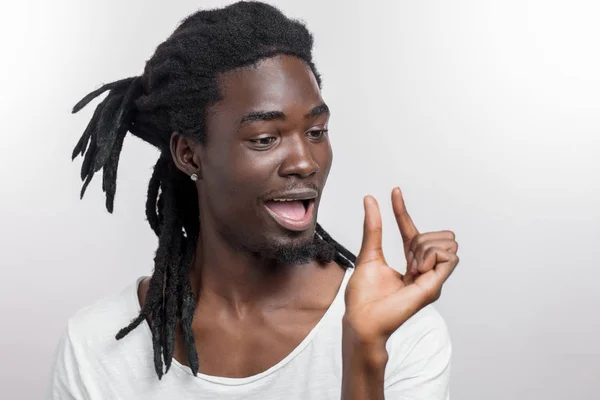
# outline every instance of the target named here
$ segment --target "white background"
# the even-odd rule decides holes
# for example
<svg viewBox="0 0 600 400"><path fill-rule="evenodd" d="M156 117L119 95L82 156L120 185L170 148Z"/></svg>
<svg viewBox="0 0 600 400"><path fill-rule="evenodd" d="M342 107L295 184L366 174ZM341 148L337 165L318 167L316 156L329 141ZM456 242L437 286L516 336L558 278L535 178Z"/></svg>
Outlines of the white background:
<svg viewBox="0 0 600 400"><path fill-rule="evenodd" d="M323 76L323 95L332 110L330 131L336 157L318 219L331 235L356 253L361 240L363 195L377 196L384 212L384 249L389 260L403 270L403 253L391 210L390 191L397 184L403 189L408 209L421 232L450 229L456 233L461 261L437 305L450 326L454 347L451 390L453 399L598 399L600 367L600 210L600 4L596 1L273 1L290 16L304 19L315 36L315 61ZM99 179L94 179L83 202L78 200L80 159L71 164L70 155L95 106L73 116L69 110L80 98L103 83L142 73L145 62L184 17L198 9L225 5L223 1L86 1L64 0L17 2L3 5L0 13L1 67L0 234L2 255L0 365L1 399L40 399L48 380L53 350L68 317L77 310L151 272L156 240L144 218L145 189L158 152L132 136L126 140L121 160L114 216L106 213Z"/></svg>

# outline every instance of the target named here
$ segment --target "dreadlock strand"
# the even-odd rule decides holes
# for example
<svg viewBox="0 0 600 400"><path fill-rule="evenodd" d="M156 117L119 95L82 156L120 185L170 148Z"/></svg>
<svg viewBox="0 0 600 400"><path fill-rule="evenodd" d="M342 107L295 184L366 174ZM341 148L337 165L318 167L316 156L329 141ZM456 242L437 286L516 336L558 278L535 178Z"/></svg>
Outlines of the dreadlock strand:
<svg viewBox="0 0 600 400"><path fill-rule="evenodd" d="M89 172L89 166L93 158L97 148L95 140L93 140L89 147L85 155L84 163L82 167L82 180L84 180L80 193L80 199L82 199L88 186L92 179L94 174ZM86 160L91 160L87 162L87 168L86 165ZM85 167L86 174L83 173Z"/></svg>
<svg viewBox="0 0 600 400"><path fill-rule="evenodd" d="M315 240L317 246L316 257L317 262L323 264L327 264L333 261L336 253L336 249L332 245L317 236L314 240Z"/></svg>
<svg viewBox="0 0 600 400"><path fill-rule="evenodd" d="M161 298L161 296L156 294L162 292L162 284L164 277L159 273L153 273L151 277L147 293L146 294L146 300L138 316L132 320L128 326L123 328L116 334L115 338L119 340L123 338L145 320L151 313L153 309L157 304L157 300Z"/></svg>
<svg viewBox="0 0 600 400"><path fill-rule="evenodd" d="M174 308L173 298L176 294L169 290L172 285L176 269L176 264L179 264L180 250L177 245L181 243L181 225L178 221L176 202L170 182L167 179L163 184L163 194L165 198L164 209L163 208L165 218L161 227L161 234L159 238L159 248L156 255L155 264L155 269L162 271L165 278L163 284L161 307L161 318L162 329L152 332L161 336L156 339L162 344L158 351L162 352L163 358L170 366L174 347L174 340L176 305Z"/></svg>
<svg viewBox="0 0 600 400"><path fill-rule="evenodd" d="M164 325L163 324L163 317L164 309L162 303L159 303L156 308L152 313L151 326L152 337L154 357L154 362L155 370L158 376L159 380L163 377L163 366L161 350L162 345L161 340L163 336Z"/></svg>
<svg viewBox="0 0 600 400"><path fill-rule="evenodd" d="M316 231L324 240L334 246L338 253L340 253L346 261L342 265L348 265L348 260L353 266L356 261L356 256L336 241L322 228L320 224L317 223Z"/></svg>
<svg viewBox="0 0 600 400"><path fill-rule="evenodd" d="M158 303L162 303L163 299L163 290L166 277L166 272L162 261L165 257L164 252L166 249L165 243L166 237L163 235L159 235L159 241L162 240L159 244L154 260L155 266L154 271L151 277L144 304L138 316L126 327L122 329L117 333L116 338L121 339L134 329L157 307ZM160 175L164 173L161 160L160 158L155 167L155 171L156 179L158 180Z"/></svg>
<svg viewBox="0 0 600 400"><path fill-rule="evenodd" d="M79 154L85 155L81 170L81 178L84 182L79 196L82 198L95 173L107 164L108 159L111 158L111 162L104 176L108 175L108 180L103 179L103 190L107 192L107 209L112 212L115 185L110 179L116 179L116 170L123 139L127 129L122 127L123 121L131 108L132 98L139 90L138 78L128 78L105 85L85 96L73 109L73 113L78 112L93 99L107 90L110 90L109 94L96 108L94 114L72 153L72 160ZM117 152L112 150L116 144ZM91 138L91 145L87 146Z"/></svg>
<svg viewBox="0 0 600 400"><path fill-rule="evenodd" d="M171 208L170 212L174 214L173 223L173 229L172 242L169 251L169 259L167 265L167 269L165 289L165 321L163 357L166 367L166 371L169 370L174 353L176 324L177 320L178 299L177 292L179 277L179 270L183 267L181 264L181 250L183 238L181 221L177 216L177 198L174 192L174 188L169 184L167 188L167 193L174 201L169 204Z"/></svg>
<svg viewBox="0 0 600 400"><path fill-rule="evenodd" d="M84 159L82 163L80 174L81 179L83 180L89 176L92 169L91 168L92 165L97 152L97 142L95 139L95 133L97 129L97 125L96 128L90 135L91 141L84 155Z"/></svg>
<svg viewBox="0 0 600 400"><path fill-rule="evenodd" d="M164 160L161 156L155 164L151 178L148 185L146 205L146 216L150 226L157 236L160 236L160 225L157 211L158 203L158 198L161 182L160 176L163 174L164 164Z"/></svg>
<svg viewBox="0 0 600 400"><path fill-rule="evenodd" d="M88 145L89 140L93 131L96 129L97 123L101 113L103 107L105 103L105 100L98 104L94 112L92 117L82 135L73 150L71 159L73 160L79 155L83 156Z"/></svg>
<svg viewBox="0 0 600 400"><path fill-rule="evenodd" d="M106 194L106 208L109 213L113 213L114 203L114 199L116 191L116 186L117 170L121 151L127 131L127 126L124 126L119 129L115 143L108 160L103 169L103 190Z"/></svg>
<svg viewBox="0 0 600 400"><path fill-rule="evenodd" d="M180 299L181 325L188 362L193 375L196 376L199 369L199 363L197 350L195 344L195 339L192 327L192 322L195 309L195 297L191 287L191 283L189 277L189 271L192 265L196 245L194 236L186 240L186 247L184 261L184 268L181 268L180 273L181 274L179 295Z"/></svg>
<svg viewBox="0 0 600 400"><path fill-rule="evenodd" d="M97 161L103 166L103 183L102 188L106 195L106 207L109 213L113 213L114 203L114 199L116 191L116 182L118 165L121 152L126 134L129 128L127 121L131 118L130 115L134 107L133 98L138 95L140 89L139 78L135 78L130 83L128 88L122 98L120 107L117 109L116 120L114 124L116 128L114 142L108 145L109 149L108 158L104 161L99 158Z"/></svg>
<svg viewBox="0 0 600 400"><path fill-rule="evenodd" d="M121 128L116 116L122 106L123 95L111 92L107 97L108 101L103 109L99 120L97 129L94 136L98 147L98 150L93 160L91 173L98 172L106 163L111 153L117 139L117 135Z"/></svg>
<svg viewBox="0 0 600 400"><path fill-rule="evenodd" d="M165 295L165 285L168 280L168 275L167 266L169 262L169 251L172 241L172 233L174 222L174 211L171 206L172 202L167 195L164 207L164 212L165 218L162 223L161 232L159 239L159 246L155 258L155 269L154 274L161 276L159 289L152 293L152 299L149 292L147 300L155 304L152 314L152 334L154 357L155 369L160 380L163 374L162 350L165 346L165 309L164 305Z"/></svg>
<svg viewBox="0 0 600 400"><path fill-rule="evenodd" d="M94 130L90 135L92 139L90 145L87 149L82 165L81 172L81 178L84 182L80 194L80 198L82 198L88 186L92 179L95 172L94 164L97 164L97 154L102 149L98 147L99 143L99 134L101 137L102 129L102 125L110 113L112 108L114 108L118 100L117 98L110 96L107 96L100 112L100 116Z"/></svg>
<svg viewBox="0 0 600 400"><path fill-rule="evenodd" d="M104 85L98 89L89 93L76 104L72 109L72 113L76 113L86 106L89 102L103 93L108 90L111 90L128 84L135 78L127 78L112 82Z"/></svg>
<svg viewBox="0 0 600 400"><path fill-rule="evenodd" d="M174 244L179 244L179 246L173 246L180 251L175 252L169 264L165 292L165 333L163 355L167 372L170 368L174 352L175 344L175 337L177 317L178 301L177 293L179 277L179 269L182 269L180 252L181 248L182 236L177 234L178 237L174 240Z"/></svg>
<svg viewBox="0 0 600 400"><path fill-rule="evenodd" d="M117 333L116 337L117 341L121 339L134 329L147 318L150 316L153 310L162 299L162 294L165 277L164 271L156 268L151 276L144 304L140 311L138 316L134 319L131 322L127 327L123 328ZM155 258L155 265L156 263L156 256Z"/></svg>

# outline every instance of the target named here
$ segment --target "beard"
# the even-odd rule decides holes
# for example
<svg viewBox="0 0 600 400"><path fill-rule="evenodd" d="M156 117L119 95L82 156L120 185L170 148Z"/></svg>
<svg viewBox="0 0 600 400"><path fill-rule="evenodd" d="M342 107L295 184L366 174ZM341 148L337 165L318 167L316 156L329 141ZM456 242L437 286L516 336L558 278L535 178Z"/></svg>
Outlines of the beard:
<svg viewBox="0 0 600 400"><path fill-rule="evenodd" d="M235 235L235 240L230 240L230 243L238 243L235 247L242 251L249 253L258 259L263 260L266 266L270 269L277 268L283 266L298 266L319 259L320 248L322 247L322 240L318 239L316 235L300 240L285 241L262 238L264 239L256 242L256 237L246 237L238 231Z"/></svg>
<svg viewBox="0 0 600 400"><path fill-rule="evenodd" d="M332 261L336 252L333 246L325 241L313 231L313 235L302 239L298 238L289 240L263 237L257 240L257 235L250 234L233 229L223 232L226 239L237 250L249 253L258 259L264 261L265 266L269 269L273 270L285 266L300 266L315 261L321 264L326 264Z"/></svg>
<svg viewBox="0 0 600 400"><path fill-rule="evenodd" d="M291 266L296 266L315 261L322 265L328 264L334 259L336 251L333 245L329 244L321 238L315 235L311 240L293 244L289 244L271 243L263 247L259 250L252 253L268 262L266 263L273 268L284 265Z"/></svg>
<svg viewBox="0 0 600 400"><path fill-rule="evenodd" d="M266 265L273 269L282 266L296 266L309 263L317 258L319 246L316 238L313 237L306 240L288 243L283 243L276 241L266 241L259 244L255 243L250 246L244 246L246 251L265 261Z"/></svg>
<svg viewBox="0 0 600 400"><path fill-rule="evenodd" d="M259 252L260 255L276 265L283 265L296 266L301 264L305 264L312 261L316 258L318 247L314 238L313 239L295 244L286 244L288 245L274 243L266 246Z"/></svg>

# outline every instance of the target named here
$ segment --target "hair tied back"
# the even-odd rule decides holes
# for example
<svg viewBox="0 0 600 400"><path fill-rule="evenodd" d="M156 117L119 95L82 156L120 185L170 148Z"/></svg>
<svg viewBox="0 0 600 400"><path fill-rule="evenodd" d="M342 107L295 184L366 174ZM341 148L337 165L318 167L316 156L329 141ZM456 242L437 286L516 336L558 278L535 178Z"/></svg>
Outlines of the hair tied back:
<svg viewBox="0 0 600 400"><path fill-rule="evenodd" d="M109 90L109 92L105 99L97 106L90 121L73 150L72 159L80 155L84 157L81 170L81 178L84 183L79 197L83 197L87 187L91 181L95 172L103 168L103 179L102 188L106 195L106 209L112 213L116 188L116 177L119 158L125 136L130 127L135 107L134 101L141 94L142 88L140 77L131 77L103 85L103 86L87 95L74 106L72 113L78 112L96 97Z"/></svg>

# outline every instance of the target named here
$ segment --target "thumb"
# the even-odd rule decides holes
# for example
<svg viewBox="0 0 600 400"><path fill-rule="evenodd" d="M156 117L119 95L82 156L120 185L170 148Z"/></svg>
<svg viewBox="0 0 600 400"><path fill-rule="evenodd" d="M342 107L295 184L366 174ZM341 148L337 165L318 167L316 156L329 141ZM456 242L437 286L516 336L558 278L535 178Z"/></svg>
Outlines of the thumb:
<svg viewBox="0 0 600 400"><path fill-rule="evenodd" d="M357 265L374 261L381 260L385 263L382 247L382 221L380 211L376 199L371 196L366 196L364 199L364 207L365 213L363 231L363 236L361 248L357 258Z"/></svg>

